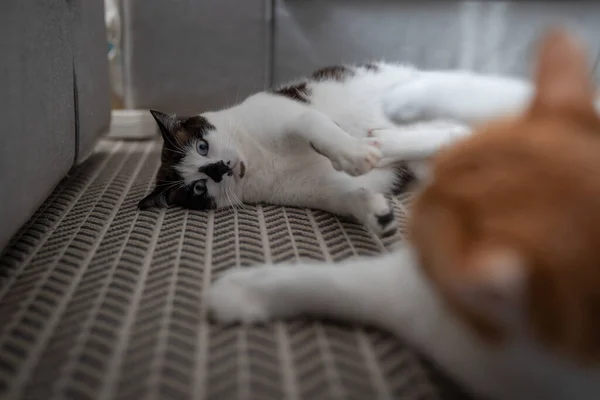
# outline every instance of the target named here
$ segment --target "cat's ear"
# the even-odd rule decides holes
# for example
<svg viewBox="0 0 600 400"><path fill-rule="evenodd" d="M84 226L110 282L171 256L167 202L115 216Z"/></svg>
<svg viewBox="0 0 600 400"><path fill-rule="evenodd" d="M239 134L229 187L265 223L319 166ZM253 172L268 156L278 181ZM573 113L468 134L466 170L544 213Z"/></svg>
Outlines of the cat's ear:
<svg viewBox="0 0 600 400"><path fill-rule="evenodd" d="M168 191L160 187L156 187L153 191L141 200L138 204L138 209L142 210L142 211L154 208L164 208L168 207L169 203L168 198Z"/></svg>
<svg viewBox="0 0 600 400"><path fill-rule="evenodd" d="M165 143L169 143L173 144L176 139L177 134L181 128L181 122L175 114L167 114L154 110L150 110L151 114L157 123L164 141Z"/></svg>
<svg viewBox="0 0 600 400"><path fill-rule="evenodd" d="M591 70L584 45L578 38L559 28L553 28L543 36L537 60L537 69L535 73L536 92L532 107L532 112L560 112L565 110L584 109L588 111L592 110L595 94L594 85L591 75Z"/></svg>
<svg viewBox="0 0 600 400"><path fill-rule="evenodd" d="M505 247L489 247L485 246L470 252L465 261L463 272L458 279L453 279L452 288L463 304L478 312L491 317L497 322L504 324L513 322L521 315L527 279L527 267L526 262L519 252Z"/></svg>

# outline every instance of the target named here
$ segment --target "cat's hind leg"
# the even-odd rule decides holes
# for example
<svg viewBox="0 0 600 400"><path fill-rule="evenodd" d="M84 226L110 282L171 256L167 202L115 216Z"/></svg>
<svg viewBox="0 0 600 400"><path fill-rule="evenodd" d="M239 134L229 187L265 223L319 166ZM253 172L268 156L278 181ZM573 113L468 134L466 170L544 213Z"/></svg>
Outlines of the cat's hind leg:
<svg viewBox="0 0 600 400"><path fill-rule="evenodd" d="M353 177L346 174L330 170L323 171L323 175L316 178L310 175L306 178L311 181L311 185L303 184L292 185L280 194L276 202L282 204L292 204L296 206L322 210L340 216L352 217L377 236L384 237L393 235L397 230L397 222L394 216L393 209L389 202L382 193L387 193L394 179L394 172L386 169L375 169L364 175L357 177Z"/></svg>
<svg viewBox="0 0 600 400"><path fill-rule="evenodd" d="M372 232L380 237L387 237L391 236L397 232L397 222L392 208L389 202L383 194L372 192L365 188L361 188L348 192L343 199L346 203L346 206L354 217Z"/></svg>
<svg viewBox="0 0 600 400"><path fill-rule="evenodd" d="M371 170L377 163L381 157L378 140L374 138L358 139L347 133L328 116L315 110L307 110L291 122L286 128L287 133L300 137L307 141L314 151L328 158L336 170L344 172L352 176L356 176L364 174Z"/></svg>
<svg viewBox="0 0 600 400"><path fill-rule="evenodd" d="M374 192L368 189L367 185L361 186L359 182L351 182L350 184L342 183L338 181L329 185L325 190L327 190L327 200L311 206L314 208L319 208L333 213L339 215L344 215L353 217L370 231L379 237L389 237L396 233L397 229L397 222L392 208L389 202L382 193ZM350 179L355 180L359 178L348 177ZM344 186L339 187L340 183Z"/></svg>
<svg viewBox="0 0 600 400"><path fill-rule="evenodd" d="M398 85L391 89L384 98L383 103L384 112L388 118L397 123L408 123L418 121L443 120L452 120L471 125L509 114L521 112L531 98L532 90L530 83L512 77L480 74L464 71L438 71L436 72L423 72L414 79Z"/></svg>

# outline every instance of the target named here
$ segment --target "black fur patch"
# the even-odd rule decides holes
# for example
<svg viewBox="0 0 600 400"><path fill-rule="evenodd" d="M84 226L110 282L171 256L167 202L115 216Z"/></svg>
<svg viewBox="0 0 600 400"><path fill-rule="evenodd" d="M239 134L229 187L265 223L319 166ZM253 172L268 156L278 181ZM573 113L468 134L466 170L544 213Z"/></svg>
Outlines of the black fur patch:
<svg viewBox="0 0 600 400"><path fill-rule="evenodd" d="M373 63L368 63L361 65L361 67L369 71L377 72L380 69L378 65Z"/></svg>
<svg viewBox="0 0 600 400"><path fill-rule="evenodd" d="M382 226L383 227L387 226L388 224L394 220L394 215L393 211L392 211L387 214L381 215L377 215L377 218L378 224Z"/></svg>
<svg viewBox="0 0 600 400"><path fill-rule="evenodd" d="M398 162L394 167L394 171L396 176L396 179L389 193L396 195L406 192L410 188L411 184L416 181L416 177L414 174L406 164L402 162Z"/></svg>
<svg viewBox="0 0 600 400"><path fill-rule="evenodd" d="M291 85L284 86L274 91L274 93L282 96L287 97L293 100L305 103L309 103L310 91L307 86L307 82L303 82Z"/></svg>
<svg viewBox="0 0 600 400"><path fill-rule="evenodd" d="M194 192L193 185L174 190L170 195L169 201L169 205L174 206L178 206L186 209L197 210L201 210L216 209L217 206L214 198L207 194L201 195L195 195Z"/></svg>
<svg viewBox="0 0 600 400"><path fill-rule="evenodd" d="M329 81L343 82L347 79L355 75L356 71L356 67L341 65L330 66L319 69L312 73L309 79L316 82ZM273 91L273 93L287 97L293 100L308 103L310 102L310 90L307 86L307 82L297 83L283 86ZM379 71L379 66L370 62L359 66L358 68L363 68L370 71Z"/></svg>
<svg viewBox="0 0 600 400"><path fill-rule="evenodd" d="M231 174L231 168L222 161L212 163L199 168L198 171L205 174L212 180L217 183L221 182L223 175L227 174Z"/></svg>
<svg viewBox="0 0 600 400"><path fill-rule="evenodd" d="M209 122L205 117L199 115L185 118L180 118L182 128L186 132L191 136L201 138L207 133L212 130L216 130L216 127Z"/></svg>
<svg viewBox="0 0 600 400"><path fill-rule="evenodd" d="M331 80L343 82L349 77L353 76L355 72L353 68L341 65L336 66L331 66L319 69L312 74L311 78L317 81Z"/></svg>

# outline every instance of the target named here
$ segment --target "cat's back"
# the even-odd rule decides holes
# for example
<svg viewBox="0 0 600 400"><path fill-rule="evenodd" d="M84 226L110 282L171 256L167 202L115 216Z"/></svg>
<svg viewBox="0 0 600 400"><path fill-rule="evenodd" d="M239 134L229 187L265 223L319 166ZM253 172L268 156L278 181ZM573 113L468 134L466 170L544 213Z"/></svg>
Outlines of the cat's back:
<svg viewBox="0 0 600 400"><path fill-rule="evenodd" d="M331 66L316 70L308 79L308 86L311 91L311 99L314 105L318 107L332 95L344 95L363 99L383 94L392 87L415 78L420 73L413 66L384 62L375 62L366 64Z"/></svg>
<svg viewBox="0 0 600 400"><path fill-rule="evenodd" d="M385 117L382 107L384 96L394 87L415 78L420 73L417 69L406 65L383 62L375 62L364 64L330 66L314 71L310 76L277 88L273 93L303 104L326 114L339 124L351 134L365 133L365 129L388 126L391 122Z"/></svg>
<svg viewBox="0 0 600 400"><path fill-rule="evenodd" d="M412 67L398 64L379 62L371 64L330 67L321 69L313 73L309 86L312 93L311 98L311 105L316 108L334 117L341 114L356 113L364 112L372 108L380 108L382 99L391 88L415 78L419 71Z"/></svg>

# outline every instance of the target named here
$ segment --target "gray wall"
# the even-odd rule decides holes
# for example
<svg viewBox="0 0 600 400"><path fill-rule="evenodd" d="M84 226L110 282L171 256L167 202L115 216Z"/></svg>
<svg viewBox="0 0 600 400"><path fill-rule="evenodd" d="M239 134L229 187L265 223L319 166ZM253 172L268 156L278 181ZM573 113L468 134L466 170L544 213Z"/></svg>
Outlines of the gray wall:
<svg viewBox="0 0 600 400"><path fill-rule="evenodd" d="M126 107L131 108L155 108L178 111L184 113L197 113L199 108L219 107L263 88L265 84L265 69L267 54L267 39L268 25L265 21L268 3L263 0L212 0L208 1L154 0L123 0L123 24L126 28L123 39L125 71L124 78Z"/></svg>
<svg viewBox="0 0 600 400"><path fill-rule="evenodd" d="M597 60L600 43L600 2L552 1L507 2L503 1L415 1L309 0L278 0L276 10L274 81L282 82L323 65L342 61L357 62L381 58L409 63L428 69L461 68L484 72L528 76L531 50L540 33L547 24L558 21L573 28L589 42L593 61Z"/></svg>
<svg viewBox="0 0 600 400"><path fill-rule="evenodd" d="M126 104L133 108L157 108L188 113L231 104L257 90L307 74L316 68L331 64L379 59L411 63L423 68L463 68L479 71L528 76L530 51L543 27L548 23L560 22L573 28L589 41L593 62L597 61L600 44L600 2L582 1L480 1L318 0L222 0L202 1L124 0Z"/></svg>

